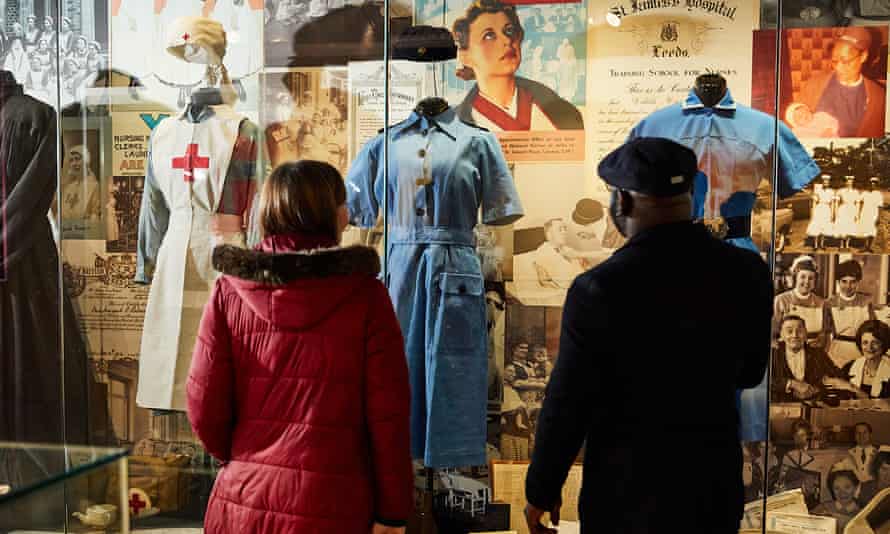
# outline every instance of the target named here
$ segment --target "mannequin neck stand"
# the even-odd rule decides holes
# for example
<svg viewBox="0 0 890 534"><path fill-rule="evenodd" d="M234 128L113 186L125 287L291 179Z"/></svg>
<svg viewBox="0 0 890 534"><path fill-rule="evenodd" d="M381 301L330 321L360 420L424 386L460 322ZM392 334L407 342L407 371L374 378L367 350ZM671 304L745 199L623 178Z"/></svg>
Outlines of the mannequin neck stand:
<svg viewBox="0 0 890 534"><path fill-rule="evenodd" d="M722 100L726 93L727 89L727 83L724 77L719 74L702 74L695 79L694 91L705 107L712 107L718 104Z"/></svg>
<svg viewBox="0 0 890 534"><path fill-rule="evenodd" d="M211 87L202 87L192 92L188 112L189 116L194 120L201 115L208 106L219 105L223 104L222 94L219 88Z"/></svg>
<svg viewBox="0 0 890 534"><path fill-rule="evenodd" d="M416 105L415 110L418 114L429 117L434 117L448 110L450 106L446 99L436 96L425 98Z"/></svg>

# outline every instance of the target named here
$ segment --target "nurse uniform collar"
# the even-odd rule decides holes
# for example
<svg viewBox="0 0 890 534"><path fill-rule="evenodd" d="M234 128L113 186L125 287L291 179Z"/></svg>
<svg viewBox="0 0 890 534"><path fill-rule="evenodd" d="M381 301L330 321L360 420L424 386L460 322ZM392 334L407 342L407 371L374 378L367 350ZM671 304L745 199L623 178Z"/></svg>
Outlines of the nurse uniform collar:
<svg viewBox="0 0 890 534"><path fill-rule="evenodd" d="M715 110L733 112L737 109L737 105L731 94L730 88L727 88L723 98L711 108ZM682 108L684 111L691 110L703 109L706 107L693 88L689 92L687 97L682 104Z"/></svg>
<svg viewBox="0 0 890 534"><path fill-rule="evenodd" d="M402 134L413 128L417 127L421 129L436 129L453 141L457 141L457 137L458 131L454 130L452 126L454 121L459 120L456 116L456 112L453 108L449 108L440 114L435 116L430 116L422 114L415 110L411 113L407 119L395 125L390 127L389 131L394 140ZM381 133L385 130L381 129Z"/></svg>
<svg viewBox="0 0 890 534"><path fill-rule="evenodd" d="M840 299L847 302L852 302L856 300L858 296L855 292L852 296L848 297L841 292L837 293Z"/></svg>

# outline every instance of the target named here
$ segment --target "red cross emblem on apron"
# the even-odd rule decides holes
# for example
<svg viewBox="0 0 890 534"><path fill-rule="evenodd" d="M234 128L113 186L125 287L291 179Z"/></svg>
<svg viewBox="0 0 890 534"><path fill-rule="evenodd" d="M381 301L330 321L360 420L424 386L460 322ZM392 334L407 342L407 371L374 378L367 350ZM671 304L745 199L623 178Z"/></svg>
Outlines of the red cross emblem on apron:
<svg viewBox="0 0 890 534"><path fill-rule="evenodd" d="M146 502L140 498L139 494L133 493L130 497L129 504L134 516L138 516L141 510L147 506Z"/></svg>
<svg viewBox="0 0 890 534"><path fill-rule="evenodd" d="M183 169L184 179L185 182L194 182L194 169L208 169L210 161L209 157L200 157L198 154L198 145L194 143L190 143L184 156L180 157L173 157L172 164L174 169Z"/></svg>

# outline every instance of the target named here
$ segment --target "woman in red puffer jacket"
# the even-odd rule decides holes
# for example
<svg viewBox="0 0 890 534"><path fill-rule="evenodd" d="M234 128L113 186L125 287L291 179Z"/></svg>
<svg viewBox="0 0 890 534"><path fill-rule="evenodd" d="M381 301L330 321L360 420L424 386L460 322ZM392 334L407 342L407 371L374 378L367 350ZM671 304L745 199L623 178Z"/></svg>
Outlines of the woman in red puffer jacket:
<svg viewBox="0 0 890 534"><path fill-rule="evenodd" d="M413 476L409 448L409 385L402 335L385 287L376 277L380 264L375 250L363 246L337 247L347 220L343 179L333 167L322 162L303 161L279 166L262 187L259 215L264 240L254 252L225 245L214 250L214 266L221 272L204 313L187 384L188 415L195 432L210 453L223 462L206 512L205 533L391 534L402 532L412 509Z"/></svg>

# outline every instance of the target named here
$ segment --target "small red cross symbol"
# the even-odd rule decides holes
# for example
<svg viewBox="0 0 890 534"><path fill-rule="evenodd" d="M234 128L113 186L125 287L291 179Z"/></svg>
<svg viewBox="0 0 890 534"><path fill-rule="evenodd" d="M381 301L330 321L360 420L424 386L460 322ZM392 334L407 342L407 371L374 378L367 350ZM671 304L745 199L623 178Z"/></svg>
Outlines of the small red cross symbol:
<svg viewBox="0 0 890 534"><path fill-rule="evenodd" d="M182 35L183 40L188 41L190 37L191 36L187 33L186 33Z"/></svg>
<svg viewBox="0 0 890 534"><path fill-rule="evenodd" d="M141 499L137 493L133 493L130 498L129 502L129 506L134 516L139 516L140 510L146 507L147 503Z"/></svg>
<svg viewBox="0 0 890 534"><path fill-rule="evenodd" d="M198 145L194 143L190 143L184 156L180 157L173 157L172 164L174 169L184 169L184 181L189 182L194 182L194 169L208 169L210 161L209 157L200 157L198 154Z"/></svg>

